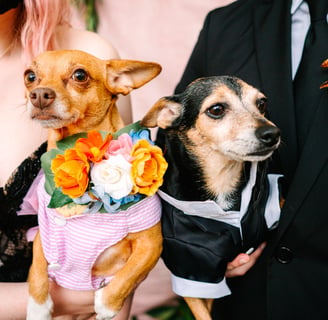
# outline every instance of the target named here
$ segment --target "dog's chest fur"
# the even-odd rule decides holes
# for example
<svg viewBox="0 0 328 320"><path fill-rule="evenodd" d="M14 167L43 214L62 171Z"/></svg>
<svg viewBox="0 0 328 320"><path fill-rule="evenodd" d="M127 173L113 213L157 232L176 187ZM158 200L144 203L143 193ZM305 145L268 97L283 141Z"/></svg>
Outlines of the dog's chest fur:
<svg viewBox="0 0 328 320"><path fill-rule="evenodd" d="M168 167L164 179L164 183L161 189L176 199L188 201L199 201L212 200L216 201L223 210L239 209L241 195L241 191L245 184L248 177L248 170L241 166L237 168L228 168L220 170L219 160L212 155L205 152L201 155L191 151L193 148L185 135L178 134L171 132L166 135L163 150L165 150L165 157L168 163ZM236 170L232 178L232 170ZM184 146L188 145L188 149Z"/></svg>

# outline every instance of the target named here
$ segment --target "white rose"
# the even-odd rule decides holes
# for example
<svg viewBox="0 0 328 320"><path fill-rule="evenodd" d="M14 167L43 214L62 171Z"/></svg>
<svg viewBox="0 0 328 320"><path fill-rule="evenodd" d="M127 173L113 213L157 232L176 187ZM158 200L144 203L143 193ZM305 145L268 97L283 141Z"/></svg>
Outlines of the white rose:
<svg viewBox="0 0 328 320"><path fill-rule="evenodd" d="M119 199L124 197L128 195L132 190L133 184L130 173L131 169L131 165L121 154L109 156L109 159L103 161L95 164L94 165L91 170L91 180L95 186L101 186L111 197L115 199Z"/></svg>

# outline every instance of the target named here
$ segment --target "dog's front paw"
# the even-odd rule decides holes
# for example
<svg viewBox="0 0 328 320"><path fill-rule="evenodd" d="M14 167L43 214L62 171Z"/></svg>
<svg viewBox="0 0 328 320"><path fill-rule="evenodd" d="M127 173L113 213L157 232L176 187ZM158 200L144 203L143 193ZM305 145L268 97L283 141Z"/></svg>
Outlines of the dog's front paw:
<svg viewBox="0 0 328 320"><path fill-rule="evenodd" d="M96 315L96 320L108 320L112 319L116 314L117 316L118 311L115 311L108 308L104 305L103 300L103 292L104 288L101 288L95 292L95 309L97 316Z"/></svg>
<svg viewBox="0 0 328 320"><path fill-rule="evenodd" d="M39 304L32 298L34 297L29 296L27 310L27 315L26 320L51 320L52 318L51 314L53 310L53 304L52 300L50 296L49 295L47 299L44 304Z"/></svg>

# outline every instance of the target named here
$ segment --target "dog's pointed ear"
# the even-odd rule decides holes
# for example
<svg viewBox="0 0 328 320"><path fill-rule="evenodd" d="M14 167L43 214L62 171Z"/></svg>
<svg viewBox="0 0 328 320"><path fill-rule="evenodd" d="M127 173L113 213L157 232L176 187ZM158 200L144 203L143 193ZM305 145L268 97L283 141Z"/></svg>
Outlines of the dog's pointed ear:
<svg viewBox="0 0 328 320"><path fill-rule="evenodd" d="M151 80L158 75L161 71L161 67L159 64L152 62L147 62L131 60L119 60L109 60L107 64L107 88L114 94L121 94L126 95L132 91L132 90L140 87Z"/></svg>
<svg viewBox="0 0 328 320"><path fill-rule="evenodd" d="M181 116L183 111L183 105L179 102L178 95L170 97L164 97L157 101L152 107L146 114L143 118L140 123L143 126L152 128L157 126L163 129L165 129L172 126L175 121Z"/></svg>

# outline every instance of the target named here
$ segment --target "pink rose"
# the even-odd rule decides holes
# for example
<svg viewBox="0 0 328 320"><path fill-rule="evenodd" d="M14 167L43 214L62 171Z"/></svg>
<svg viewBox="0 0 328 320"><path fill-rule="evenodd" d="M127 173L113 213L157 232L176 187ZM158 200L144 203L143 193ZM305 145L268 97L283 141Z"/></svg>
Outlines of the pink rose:
<svg viewBox="0 0 328 320"><path fill-rule="evenodd" d="M122 155L127 161L131 162L132 160L131 154L132 146L132 139L127 133L123 133L125 134L120 135L117 140L112 140L109 145L107 152L109 155Z"/></svg>

